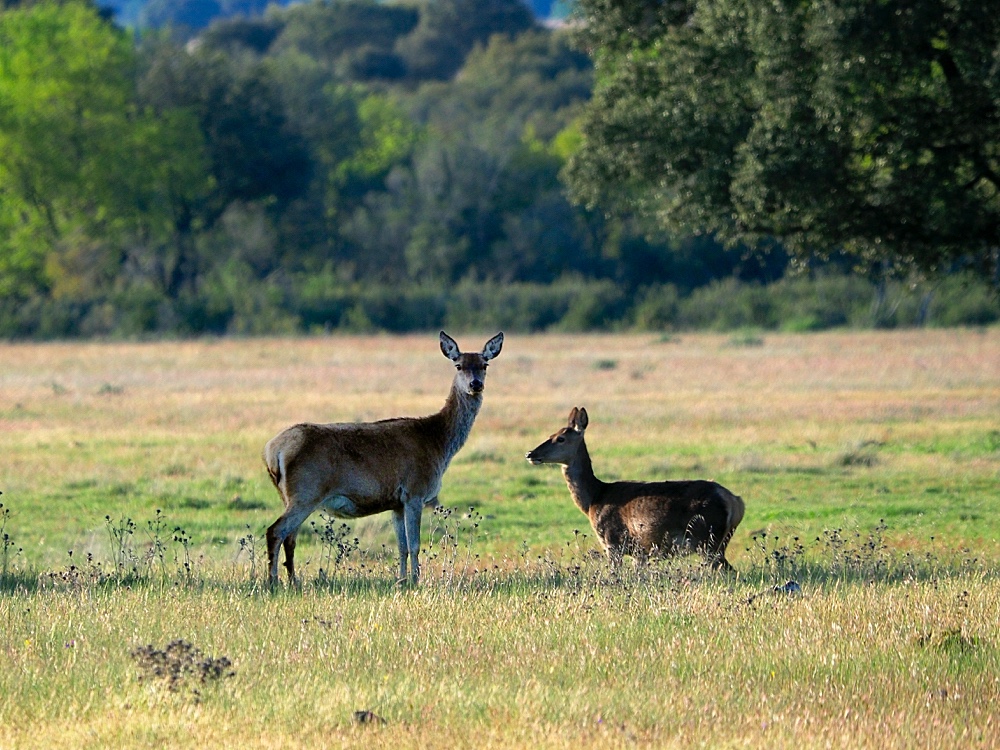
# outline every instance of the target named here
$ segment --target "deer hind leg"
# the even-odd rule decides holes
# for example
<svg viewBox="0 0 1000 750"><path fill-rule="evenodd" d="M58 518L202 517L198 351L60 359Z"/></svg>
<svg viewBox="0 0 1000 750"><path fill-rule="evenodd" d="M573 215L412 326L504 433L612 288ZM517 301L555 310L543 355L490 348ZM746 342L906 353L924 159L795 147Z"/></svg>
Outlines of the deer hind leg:
<svg viewBox="0 0 1000 750"><path fill-rule="evenodd" d="M606 553L608 561L608 569L611 580L616 581L620 580L624 567L624 560L625 550L620 546L614 546L610 545L606 547Z"/></svg>
<svg viewBox="0 0 1000 750"><path fill-rule="evenodd" d="M285 555L285 561L284 565L286 568L290 582L294 584L296 581L294 566L294 553L296 545L297 530L290 534L284 539L283 544Z"/></svg>
<svg viewBox="0 0 1000 750"><path fill-rule="evenodd" d="M625 546L623 540L612 534L608 534L605 538L601 538L601 542L604 547L610 569L613 574L617 575L622 565L625 552Z"/></svg>
<svg viewBox="0 0 1000 750"><path fill-rule="evenodd" d="M636 542L631 554L632 555L636 569L640 571L645 570L648 566L651 555L657 553L657 548L654 546L652 550L648 550Z"/></svg>
<svg viewBox="0 0 1000 750"><path fill-rule="evenodd" d="M284 546L286 558L285 566L288 571L290 583L295 583L294 566L294 552L297 530L315 507L302 508L301 506L289 505L284 514L275 521L267 530L266 536L269 559L269 582L273 585L277 584L279 577L278 572L280 552L280 548Z"/></svg>
<svg viewBox="0 0 1000 750"><path fill-rule="evenodd" d="M714 558L712 564L715 569L720 569L728 573L732 573L736 571L731 564L725 559L724 555L720 554Z"/></svg>
<svg viewBox="0 0 1000 750"><path fill-rule="evenodd" d="M717 556L718 539L715 535L714 531L703 515L698 514L691 517L685 529L683 539L676 540L678 547L686 552L694 552L703 556L714 567L718 567L716 562Z"/></svg>
<svg viewBox="0 0 1000 750"><path fill-rule="evenodd" d="M625 555L633 554L630 536L623 527L613 524L609 524L601 527L594 526L607 557L611 574L616 577L621 573Z"/></svg>
<svg viewBox="0 0 1000 750"><path fill-rule="evenodd" d="M696 534L689 534L689 537L696 546L696 550L701 553L714 569L721 569L728 572L735 570L725 558L726 549L732 534L731 532L720 532L718 527L714 527L701 517L695 517L701 519ZM689 531L693 528L689 525Z"/></svg>
<svg viewBox="0 0 1000 750"><path fill-rule="evenodd" d="M729 542L732 536L732 531L728 531L717 540L712 539L713 543L710 556L713 568L717 569L721 569L727 572L735 572L735 570L725 557L725 553Z"/></svg>

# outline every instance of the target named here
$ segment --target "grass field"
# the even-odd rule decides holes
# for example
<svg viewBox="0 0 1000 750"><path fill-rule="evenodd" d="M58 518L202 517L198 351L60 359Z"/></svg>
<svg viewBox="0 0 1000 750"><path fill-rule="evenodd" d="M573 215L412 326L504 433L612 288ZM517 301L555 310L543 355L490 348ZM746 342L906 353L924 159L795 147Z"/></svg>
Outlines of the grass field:
<svg viewBox="0 0 1000 750"><path fill-rule="evenodd" d="M0 747L389 747L404 743L421 747L1000 747L1000 513L1000 329L806 334L802 335L509 336L488 377L484 406L470 439L446 475L440 500L451 510L424 518L425 581L414 591L394 587L394 539L386 516L341 526L314 517L316 532L299 536L303 590L269 593L263 586L263 531L281 509L259 455L265 440L295 421L347 421L429 413L441 407L453 372L433 336L198 341L169 343L0 344L0 519L2 536ZM527 465L522 454L559 427L576 404L591 413L588 441L598 476L605 479L714 478L745 498L747 511L727 555L740 573L725 579L687 559L611 577L557 470ZM456 337L465 348L479 348L492 332ZM769 591L791 577L802 586L794 596ZM364 708L386 720L356 723L351 714ZM201 652L166 647L181 638Z"/></svg>

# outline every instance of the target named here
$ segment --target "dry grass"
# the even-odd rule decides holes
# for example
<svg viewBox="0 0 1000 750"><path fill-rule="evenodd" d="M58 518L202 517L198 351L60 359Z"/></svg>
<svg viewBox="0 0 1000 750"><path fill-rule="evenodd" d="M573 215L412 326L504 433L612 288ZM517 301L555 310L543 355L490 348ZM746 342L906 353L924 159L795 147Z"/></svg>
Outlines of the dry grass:
<svg viewBox="0 0 1000 750"><path fill-rule="evenodd" d="M391 533L382 518L355 525L361 550L323 582L317 574L325 552L317 539L302 539L303 591L265 592L238 540L261 535L278 508L258 455L265 439L292 422L367 419L432 412L442 404L452 372L432 336L159 343L0 345L0 485L12 547L0 591L0 747L94 748L530 747L1000 748L996 711L1000 682L1000 524L995 509L1000 463L1000 330L766 335L758 346L733 346L725 336L511 336L490 371L485 406L471 438L446 476L442 500L460 512L425 521L426 582L416 591L392 586ZM716 478L747 499L747 514L728 555L741 576L724 580L687 561L610 578L592 543L558 473L526 465L522 454L562 424L571 406L587 406L592 422L588 435L597 471L603 478ZM182 670L173 687L144 675L133 654L157 653L182 638L204 663L232 662L233 676L201 684ZM130 553L146 561L138 576L110 564L123 551L108 534L125 517L137 520ZM802 583L801 595L776 595L769 588L791 576ZM167 521L157 537L146 526L159 507ZM493 331L458 337L465 347L479 347ZM358 710L371 710L386 722L354 723Z"/></svg>

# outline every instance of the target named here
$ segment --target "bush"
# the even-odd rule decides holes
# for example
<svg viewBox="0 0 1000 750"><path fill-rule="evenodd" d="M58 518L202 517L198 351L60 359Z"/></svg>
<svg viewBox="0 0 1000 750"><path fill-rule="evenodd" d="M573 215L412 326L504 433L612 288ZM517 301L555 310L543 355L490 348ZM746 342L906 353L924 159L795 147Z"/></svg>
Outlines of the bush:
<svg viewBox="0 0 1000 750"><path fill-rule="evenodd" d="M551 284L525 283L463 283L447 293L446 324L452 328L483 330L496 328L524 332L550 330L576 331L589 330L604 330L619 325L628 311L627 298L623 290L610 281L591 281L578 278L563 278Z"/></svg>
<svg viewBox="0 0 1000 750"><path fill-rule="evenodd" d="M730 330L751 328L774 329L780 323L772 289L756 283L744 283L734 278L713 282L707 286L694 290L691 295L680 303L678 318L680 326L691 329Z"/></svg>
<svg viewBox="0 0 1000 750"><path fill-rule="evenodd" d="M365 285L341 280L329 267L316 273L296 277L291 286L291 305L304 330L311 332L342 330L357 333L376 331L402 332L416 330L427 330L441 326L446 311L442 293L434 288L417 286Z"/></svg>
<svg viewBox="0 0 1000 750"><path fill-rule="evenodd" d="M618 327L629 311L629 300L622 288L610 280L595 282L563 282L559 285L568 296L569 305L564 315L552 328L556 330L571 332L580 332L596 330L608 330Z"/></svg>
<svg viewBox="0 0 1000 750"><path fill-rule="evenodd" d="M824 275L811 279L805 276L782 279L771 286L778 308L778 319L783 330L797 332L820 330L843 326L869 309L874 292L871 283L861 277L840 275Z"/></svg>
<svg viewBox="0 0 1000 750"><path fill-rule="evenodd" d="M680 299L677 287L672 284L646 288L638 296L638 300L632 311L632 323L634 328L641 331L659 331L675 327L677 323L679 312Z"/></svg>
<svg viewBox="0 0 1000 750"><path fill-rule="evenodd" d="M974 278L964 275L946 278L929 301L928 323L939 326L966 326L987 325L1000 321L1000 291L988 287Z"/></svg>

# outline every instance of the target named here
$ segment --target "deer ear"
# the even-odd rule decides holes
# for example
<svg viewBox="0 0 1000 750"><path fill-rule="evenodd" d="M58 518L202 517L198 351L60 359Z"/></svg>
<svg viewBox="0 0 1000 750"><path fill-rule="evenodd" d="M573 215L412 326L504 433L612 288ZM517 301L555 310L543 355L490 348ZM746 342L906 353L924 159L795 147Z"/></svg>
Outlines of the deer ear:
<svg viewBox="0 0 1000 750"><path fill-rule="evenodd" d="M589 423L588 415L586 409L582 407L577 409L576 421L576 425L575 429L580 432L583 432L587 427Z"/></svg>
<svg viewBox="0 0 1000 750"><path fill-rule="evenodd" d="M502 332L500 332L488 341L483 348L482 355L484 359L488 361L496 357L500 352L503 344L504 336Z"/></svg>
<svg viewBox="0 0 1000 750"><path fill-rule="evenodd" d="M567 423L567 427L570 429L577 430L577 422L579 414L579 410L577 407L573 407L569 415Z"/></svg>
<svg viewBox="0 0 1000 750"><path fill-rule="evenodd" d="M442 352L446 357L453 361L457 361L461 355L460 349L455 341L442 330L440 333L440 344Z"/></svg>

